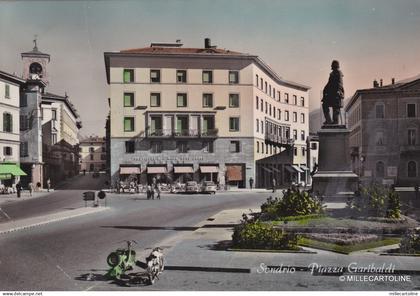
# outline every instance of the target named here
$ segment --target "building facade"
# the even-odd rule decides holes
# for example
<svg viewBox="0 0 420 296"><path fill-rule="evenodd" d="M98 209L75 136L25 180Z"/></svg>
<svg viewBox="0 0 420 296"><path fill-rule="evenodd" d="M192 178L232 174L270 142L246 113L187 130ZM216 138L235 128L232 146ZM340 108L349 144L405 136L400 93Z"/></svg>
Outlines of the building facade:
<svg viewBox="0 0 420 296"><path fill-rule="evenodd" d="M247 187L250 177L255 181L255 185L262 187L269 185L273 177L279 178L278 184L298 179L306 172L299 167L306 164L306 137L308 133L308 87L282 79L257 56L219 49L210 45L210 41L206 40L204 48L185 48L179 43L168 44L158 43L145 48L104 53L110 95L110 142L111 158L110 171L113 184L128 175L136 175L142 183L150 182L155 177L164 182L195 180L212 180L224 185ZM285 152L293 154L293 163L280 163L273 169L266 163L258 165L256 161ZM286 170L286 165L290 166L292 173Z"/></svg>
<svg viewBox="0 0 420 296"><path fill-rule="evenodd" d="M1 71L0 72L0 112L1 118L0 141L0 165L7 164L13 164L19 166L20 161L20 157L19 153L20 149L20 119L19 115L20 97L20 88L26 81L14 75ZM2 170L0 172L0 183L7 186L10 186L14 184L18 181L20 176L8 173Z"/></svg>
<svg viewBox="0 0 420 296"><path fill-rule="evenodd" d="M106 139L102 137L94 136L90 136L80 140L80 157L81 171L89 172L100 171L106 171L107 165L107 150L106 145L107 147Z"/></svg>
<svg viewBox="0 0 420 296"><path fill-rule="evenodd" d="M347 105L346 109L349 126L351 132L349 142L351 150L353 169L365 183L373 181L385 184L395 184L399 186L410 186L419 185L420 145L420 117L419 113L420 99L420 77L395 83L394 78L389 86L374 81L374 88L358 90Z"/></svg>

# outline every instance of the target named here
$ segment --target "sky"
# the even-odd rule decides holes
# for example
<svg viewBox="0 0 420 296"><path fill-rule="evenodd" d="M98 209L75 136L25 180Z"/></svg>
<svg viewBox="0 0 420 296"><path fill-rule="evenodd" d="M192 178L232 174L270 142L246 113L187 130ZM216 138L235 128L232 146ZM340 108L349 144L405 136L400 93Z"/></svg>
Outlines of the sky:
<svg viewBox="0 0 420 296"><path fill-rule="evenodd" d="M146 47L153 41L174 41L180 38L186 47L203 47L205 37L211 38L213 44L221 48L258 55L283 78L310 86L310 111L320 107L320 92L328 80L331 60L339 59L344 76L345 97L351 97L357 89L371 87L374 79L383 79L385 84L389 84L392 78L400 80L420 74L420 0L243 0L213 0L65 1L0 1L0 70L21 75L23 69L20 53L32 50L34 35L38 35L38 50L51 54L51 61L48 68L50 79L49 91L58 94L67 93L80 114L83 125L81 135L104 135L105 120L108 113L108 95L103 53L107 51L118 51L122 49Z"/></svg>

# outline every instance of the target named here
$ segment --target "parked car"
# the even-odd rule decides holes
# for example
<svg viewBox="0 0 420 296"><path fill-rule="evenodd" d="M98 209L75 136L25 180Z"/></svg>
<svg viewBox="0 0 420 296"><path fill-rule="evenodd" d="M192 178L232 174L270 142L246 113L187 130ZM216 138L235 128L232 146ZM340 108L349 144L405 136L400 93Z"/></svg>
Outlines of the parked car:
<svg viewBox="0 0 420 296"><path fill-rule="evenodd" d="M204 193L208 193L215 194L217 190L217 185L212 181L204 181L202 187L201 191Z"/></svg>
<svg viewBox="0 0 420 296"><path fill-rule="evenodd" d="M198 183L195 181L189 181L188 183L187 181L186 188L186 192L189 193L198 193L200 190Z"/></svg>

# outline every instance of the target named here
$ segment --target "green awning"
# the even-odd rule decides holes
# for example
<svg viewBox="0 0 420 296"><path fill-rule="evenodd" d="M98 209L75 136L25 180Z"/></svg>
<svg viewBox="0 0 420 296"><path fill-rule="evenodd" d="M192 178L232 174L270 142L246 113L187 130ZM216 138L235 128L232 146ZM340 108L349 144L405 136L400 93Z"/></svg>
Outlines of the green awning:
<svg viewBox="0 0 420 296"><path fill-rule="evenodd" d="M13 176L10 174L0 174L0 180L7 180L12 179Z"/></svg>
<svg viewBox="0 0 420 296"><path fill-rule="evenodd" d="M0 175L7 175L22 176L26 176L27 174L16 164L4 163L0 163Z"/></svg>

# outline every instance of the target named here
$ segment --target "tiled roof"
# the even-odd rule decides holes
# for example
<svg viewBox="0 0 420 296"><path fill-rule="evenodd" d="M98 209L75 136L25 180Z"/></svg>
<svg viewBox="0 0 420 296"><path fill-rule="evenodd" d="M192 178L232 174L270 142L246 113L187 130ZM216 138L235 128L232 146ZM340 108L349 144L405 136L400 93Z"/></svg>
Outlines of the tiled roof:
<svg viewBox="0 0 420 296"><path fill-rule="evenodd" d="M224 49L214 48L192 48L170 47L160 47L154 46L152 47L148 47L132 49L121 50L120 53L125 53L140 54L144 53L163 54L212 54L245 55L241 53Z"/></svg>

